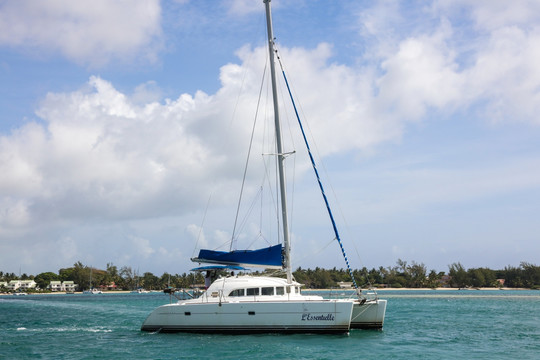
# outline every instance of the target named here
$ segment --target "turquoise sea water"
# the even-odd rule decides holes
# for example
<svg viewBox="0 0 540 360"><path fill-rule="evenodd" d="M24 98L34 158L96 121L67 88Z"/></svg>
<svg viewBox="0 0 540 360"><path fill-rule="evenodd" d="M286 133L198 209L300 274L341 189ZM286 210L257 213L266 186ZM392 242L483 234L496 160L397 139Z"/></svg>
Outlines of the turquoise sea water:
<svg viewBox="0 0 540 360"><path fill-rule="evenodd" d="M361 358L378 359L540 359L540 291L470 291L379 291L380 298L388 299L387 315L383 331L363 330L352 330L349 335L239 335L157 334L138 331L142 322L155 307L169 302L169 296L161 293L141 294L58 295L0 296L0 359L357 359Z"/></svg>

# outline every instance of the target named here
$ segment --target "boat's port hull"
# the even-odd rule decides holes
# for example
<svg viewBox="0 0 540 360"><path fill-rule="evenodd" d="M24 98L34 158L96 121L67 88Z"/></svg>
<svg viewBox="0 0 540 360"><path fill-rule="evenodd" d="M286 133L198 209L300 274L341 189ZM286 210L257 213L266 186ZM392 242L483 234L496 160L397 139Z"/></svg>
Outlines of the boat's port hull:
<svg viewBox="0 0 540 360"><path fill-rule="evenodd" d="M364 302L355 302L353 308L350 327L352 329L383 329L387 300L377 299Z"/></svg>
<svg viewBox="0 0 540 360"><path fill-rule="evenodd" d="M347 333L349 329L353 303L345 301L324 300L322 301L297 301L260 302L192 303L181 303L165 305L154 310L143 323L141 330L156 332L183 332L249 334L256 333Z"/></svg>

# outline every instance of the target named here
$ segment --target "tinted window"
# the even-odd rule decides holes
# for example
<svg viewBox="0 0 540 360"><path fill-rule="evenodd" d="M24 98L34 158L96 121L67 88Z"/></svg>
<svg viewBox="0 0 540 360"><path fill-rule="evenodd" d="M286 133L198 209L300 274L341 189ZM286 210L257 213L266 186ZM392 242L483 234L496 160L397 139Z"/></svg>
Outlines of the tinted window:
<svg viewBox="0 0 540 360"><path fill-rule="evenodd" d="M232 297L241 296L245 296L245 289L237 289L235 290L234 290L228 295Z"/></svg>
<svg viewBox="0 0 540 360"><path fill-rule="evenodd" d="M261 289L261 295L265 296L263 295L269 296L274 295L274 288L272 287L264 287L262 288Z"/></svg>
<svg viewBox="0 0 540 360"><path fill-rule="evenodd" d="M259 288L248 288L247 290L247 294L248 296L253 295L259 295Z"/></svg>

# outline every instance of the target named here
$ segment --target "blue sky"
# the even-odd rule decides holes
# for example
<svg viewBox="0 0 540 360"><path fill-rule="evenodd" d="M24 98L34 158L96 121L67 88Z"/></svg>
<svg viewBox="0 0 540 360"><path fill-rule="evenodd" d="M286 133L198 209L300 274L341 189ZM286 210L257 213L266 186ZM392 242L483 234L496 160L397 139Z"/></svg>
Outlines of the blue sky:
<svg viewBox="0 0 540 360"><path fill-rule="evenodd" d="M247 145L265 58L264 6L260 0L202 1L22 1L0 2L0 267L1 271L36 273L67 267L77 261L103 268L109 263L157 273L183 273L194 265L189 261L201 244L213 248L230 238ZM503 268L523 261L540 264L540 117L540 4L536 1L366 1L276 1L272 2L277 45L317 148L352 267L392 267L398 259L426 264L427 268L445 272L451 263L460 262L466 267ZM296 179L292 234L294 267L345 267L307 167L300 143L296 142ZM258 232L256 221L247 225L246 240Z"/></svg>

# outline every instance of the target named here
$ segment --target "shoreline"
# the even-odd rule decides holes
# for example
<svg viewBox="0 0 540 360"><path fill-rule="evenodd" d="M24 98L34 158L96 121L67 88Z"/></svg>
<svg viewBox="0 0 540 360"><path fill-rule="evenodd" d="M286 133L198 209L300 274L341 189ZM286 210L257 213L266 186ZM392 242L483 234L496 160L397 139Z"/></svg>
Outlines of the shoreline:
<svg viewBox="0 0 540 360"><path fill-rule="evenodd" d="M65 295L68 293L64 291L56 291L54 292L30 292L26 294L28 295ZM129 290L119 290L117 291L103 291L102 294L127 294L132 292ZM84 293L81 291L76 291L78 292L70 293L71 294L77 295L81 295ZM0 293L0 295L13 295L13 293ZM153 291L149 291L152 292L164 292L161 290L155 290Z"/></svg>
<svg viewBox="0 0 540 360"><path fill-rule="evenodd" d="M374 291L378 292L391 291L471 291L480 290L484 291L513 290L535 290L528 288L511 288L507 287L497 288L492 287L470 288L456 288L440 287L435 288L385 288L363 289L360 290L364 291ZM336 291L334 292L343 291L353 291L353 288L333 288L329 289L304 289L301 291Z"/></svg>
<svg viewBox="0 0 540 360"><path fill-rule="evenodd" d="M409 291L413 292L418 291L461 291L465 292L478 290L485 291L495 291L499 290L512 291L516 290L519 291L534 290L536 289L524 288L511 288L507 287L497 288L490 287L472 288L455 288L439 287L437 288L384 288L364 289L360 289L364 292L374 291L382 293L386 291ZM354 288L329 288L325 289L302 289L302 292L318 292L323 291L327 292L354 291ZM26 295L66 295L66 292L59 291L57 292L31 292ZM117 291L105 291L101 294L128 294L133 292L129 290L121 290ZM162 290L153 290L148 293L162 293ZM13 295L12 293L0 293L0 296ZM76 292L73 294L81 295L83 292Z"/></svg>

